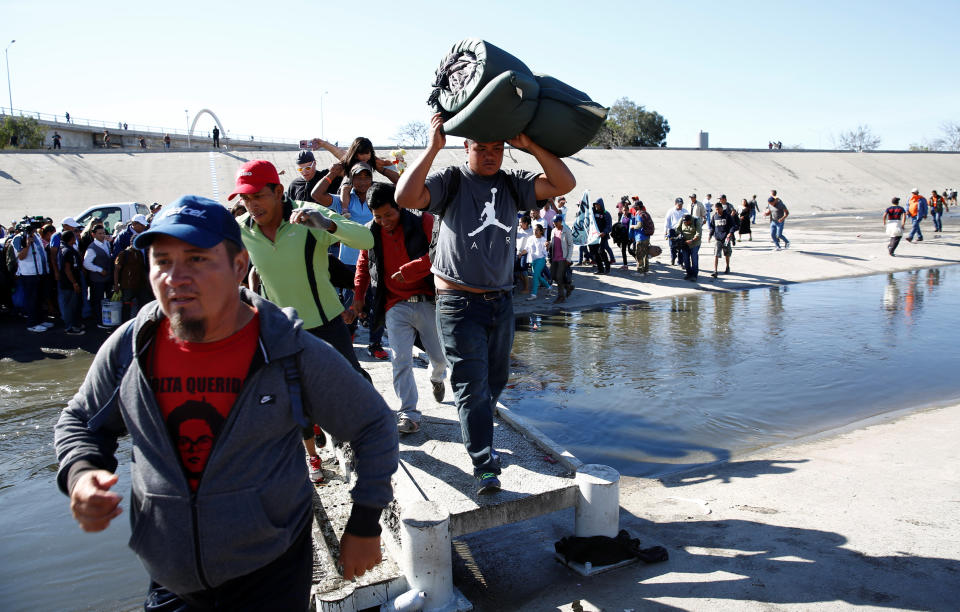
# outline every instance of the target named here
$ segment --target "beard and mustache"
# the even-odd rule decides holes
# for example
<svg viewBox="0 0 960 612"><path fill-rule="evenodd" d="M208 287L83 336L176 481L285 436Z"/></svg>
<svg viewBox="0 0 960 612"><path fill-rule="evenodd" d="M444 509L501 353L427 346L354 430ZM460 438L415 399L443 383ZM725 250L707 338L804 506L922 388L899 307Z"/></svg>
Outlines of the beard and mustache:
<svg viewBox="0 0 960 612"><path fill-rule="evenodd" d="M205 338L207 327L206 319L202 318L186 318L182 312L174 311L169 317L171 330L176 338L188 342L202 342Z"/></svg>

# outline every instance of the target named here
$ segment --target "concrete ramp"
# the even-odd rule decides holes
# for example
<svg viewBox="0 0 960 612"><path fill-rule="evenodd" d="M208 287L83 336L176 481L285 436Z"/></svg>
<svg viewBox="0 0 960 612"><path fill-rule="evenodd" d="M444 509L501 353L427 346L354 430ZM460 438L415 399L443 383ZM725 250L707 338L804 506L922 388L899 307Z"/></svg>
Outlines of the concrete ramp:
<svg viewBox="0 0 960 612"><path fill-rule="evenodd" d="M449 388L444 403L438 403L433 399L428 369L415 366L414 373L420 396L419 408L423 413L420 432L402 436L400 442L400 468L393 478L395 500L383 515L384 562L354 582L343 581L336 569L337 546L350 512L350 452L324 450L326 483L316 489L314 531L315 555L314 598L318 610L353 611L380 604L395 598L407 590L408 583L403 562L401 523L405 511L424 501L436 503L449 513L449 537L455 537L536 517L576 505L578 490L573 477L580 464L577 459L559 447L522 418L502 406L495 420L494 444L502 459L502 492L479 496L471 463L461 440L460 425ZM392 409L396 410L400 404L392 389L392 367L388 361L364 361L364 366Z"/></svg>
<svg viewBox="0 0 960 612"><path fill-rule="evenodd" d="M763 200L776 188L794 215L882 210L894 194L904 198L914 186L927 195L931 189L956 188L960 174L960 153L725 150L644 149L586 149L565 160L578 180L573 195L578 200L584 189L589 189L593 197L602 196L611 207L623 195L638 195L659 222L677 196L726 194L737 206L742 198L756 194ZM58 219L79 212L90 205L117 201L168 202L188 192L222 200L232 191L237 166L250 159L268 159L283 173L281 180L285 185L296 178L296 150L284 151L178 152L146 151L0 153L0 219L7 220L27 214L46 214ZM508 149L503 167L539 170L534 158L521 151ZM434 167L462 163L466 156L462 148L447 148L438 155ZM328 152L316 152L319 167L327 167L335 161ZM422 150L410 149L407 158L408 164L419 156ZM378 150L386 158L390 149Z"/></svg>

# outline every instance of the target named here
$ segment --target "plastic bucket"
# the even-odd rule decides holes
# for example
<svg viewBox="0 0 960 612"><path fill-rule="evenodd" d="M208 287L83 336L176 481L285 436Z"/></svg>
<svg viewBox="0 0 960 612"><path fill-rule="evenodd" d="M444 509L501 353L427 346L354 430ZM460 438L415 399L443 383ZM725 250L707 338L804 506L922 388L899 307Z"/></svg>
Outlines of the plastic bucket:
<svg viewBox="0 0 960 612"><path fill-rule="evenodd" d="M109 327L114 327L119 326L122 322L122 302L107 300L102 300L102 325Z"/></svg>

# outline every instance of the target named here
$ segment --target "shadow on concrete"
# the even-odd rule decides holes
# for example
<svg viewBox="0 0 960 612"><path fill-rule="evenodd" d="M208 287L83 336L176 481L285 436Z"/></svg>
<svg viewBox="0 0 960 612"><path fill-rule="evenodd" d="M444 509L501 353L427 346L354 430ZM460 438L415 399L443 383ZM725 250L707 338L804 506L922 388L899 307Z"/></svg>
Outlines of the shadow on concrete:
<svg viewBox="0 0 960 612"><path fill-rule="evenodd" d="M866 261L869 259L867 258L858 257L846 255L841 255L834 253L828 253L811 251L799 249L796 249L796 252L808 255L832 259L840 259L860 261Z"/></svg>
<svg viewBox="0 0 960 612"><path fill-rule="evenodd" d="M806 463L808 459L798 459L794 460L758 460L738 461L712 464L712 469L697 468L693 470L665 478L660 481L666 487L678 487L698 484L714 480L729 484L735 478L745 479L758 477L762 475L781 475L795 471L794 467L790 467L786 464L795 464Z"/></svg>
<svg viewBox="0 0 960 612"><path fill-rule="evenodd" d="M0 170L0 178L6 179L11 181L19 185L22 184L17 179L13 178L13 176L8 173L4 171Z"/></svg>
<svg viewBox="0 0 960 612"><path fill-rule="evenodd" d="M66 335L61 324L46 332L37 334L26 331L26 324L23 318L12 315L2 315L0 319L0 358L9 358L18 362L25 363L48 359L65 359L67 356L60 352L79 349L91 354L95 354L111 332L98 328L89 320L85 321L88 330L81 336Z"/></svg>
<svg viewBox="0 0 960 612"><path fill-rule="evenodd" d="M243 163L250 161L249 159L227 151L220 151L223 155L234 159Z"/></svg>

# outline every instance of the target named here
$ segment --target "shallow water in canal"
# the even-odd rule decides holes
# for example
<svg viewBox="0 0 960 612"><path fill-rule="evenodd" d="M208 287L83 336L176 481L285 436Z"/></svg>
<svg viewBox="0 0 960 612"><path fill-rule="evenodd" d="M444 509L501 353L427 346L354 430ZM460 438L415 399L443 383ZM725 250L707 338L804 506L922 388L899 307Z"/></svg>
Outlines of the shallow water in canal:
<svg viewBox="0 0 960 612"><path fill-rule="evenodd" d="M522 320L514 344L514 366L510 386L500 399L586 463L610 464L626 475L658 476L713 462L900 409L953 402L960 399L960 351L956 350L960 326L960 266L668 299L592 312L569 313Z"/></svg>
<svg viewBox="0 0 960 612"><path fill-rule="evenodd" d="M960 266L892 274L660 300L637 306L519 319L514 348L513 376L501 399L585 462L606 463L629 475L656 476L723 459L898 409L953 402L960 399L960 351L956 350L960 318ZM0 610L109 610L141 608L148 577L126 544L129 534L127 510L102 534L83 534L70 517L67 498L56 490L52 431L60 410L81 383L93 356L80 351L48 354L48 359L26 363L0 361ZM118 492L129 498L129 440L121 443Z"/></svg>

